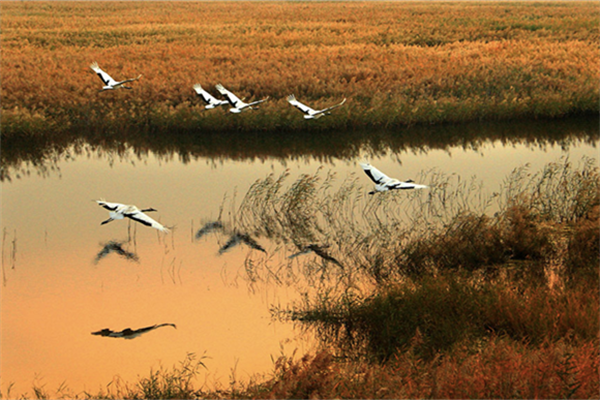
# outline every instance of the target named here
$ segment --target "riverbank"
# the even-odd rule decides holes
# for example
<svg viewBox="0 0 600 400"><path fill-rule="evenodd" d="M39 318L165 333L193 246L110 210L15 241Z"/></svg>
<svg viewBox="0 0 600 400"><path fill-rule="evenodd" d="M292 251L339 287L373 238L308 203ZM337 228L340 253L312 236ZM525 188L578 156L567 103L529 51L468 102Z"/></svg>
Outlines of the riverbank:
<svg viewBox="0 0 600 400"><path fill-rule="evenodd" d="M475 3L363 2L341 3L159 3L35 3L2 2L2 55L0 74L2 81L2 138L59 134L65 131L87 131L114 132L124 128L150 132L168 132L171 128L201 135L207 132L242 131L292 131L405 127L417 124L527 118L546 118L598 113L598 61L599 19L593 2ZM192 88L198 82L218 97L215 86L218 82L247 100L270 99L257 109L234 115L222 109L206 110ZM95 60L117 80L143 75L139 81L131 83L133 89L99 93L102 83L88 66ZM285 100L291 92L304 103L319 109L348 98L346 104L318 121L308 121Z"/></svg>

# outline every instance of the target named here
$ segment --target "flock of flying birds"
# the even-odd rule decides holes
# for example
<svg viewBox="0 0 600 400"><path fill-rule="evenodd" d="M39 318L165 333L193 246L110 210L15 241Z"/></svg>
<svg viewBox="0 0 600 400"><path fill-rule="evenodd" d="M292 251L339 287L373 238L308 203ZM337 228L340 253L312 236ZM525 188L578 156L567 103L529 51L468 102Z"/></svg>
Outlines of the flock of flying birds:
<svg viewBox="0 0 600 400"><path fill-rule="evenodd" d="M169 234L169 229L146 214L148 212L156 212L154 208L140 209L133 205L109 202L102 200L96 200L97 204L109 211L109 218L100 224L106 224L112 221L127 218ZM243 101L220 84L216 84L216 89L227 100L219 100L203 89L199 83L193 86L198 96L206 103L205 108L212 109L220 106L231 105L230 112L239 113L268 100L268 98L248 103ZM401 181L390 177L368 163L359 163L366 175L375 183L375 190L368 193L372 194L394 190L423 189L429 186L415 183L411 180ZM106 337L132 339L160 327L169 326L176 328L175 324L167 323L145 327L135 330L129 328L116 332L109 329L103 329L91 334ZM299 102L292 93L287 99L290 104L304 113L304 119L317 119L328 114L334 109L343 105L346 99L335 105L321 110L315 110ZM105 72L94 62L90 67L100 77L104 84L102 91L122 88L132 89L125 84L141 79L142 74L135 78L117 81ZM242 242L252 248L266 253L266 250L247 234L235 231L230 233L230 238L219 250L219 255ZM326 246L320 246L316 244L310 244L299 249L298 253L289 256L290 259L311 252L330 262L342 266L337 260L327 253ZM137 257L123 250L120 243L111 241L105 245L95 260L98 260L111 252L116 252L130 259ZM200 239L204 235L217 230L227 231L220 221L206 223L196 234L196 239Z"/></svg>
<svg viewBox="0 0 600 400"><path fill-rule="evenodd" d="M216 98L207 91L199 84L195 84L193 87L196 93L205 103L205 109L213 109L222 106L230 105L232 107L229 111L236 114L246 110L252 109L259 104L269 100L267 98L247 103L230 91L225 88L222 84L217 84L215 87L220 94L225 97L225 100L220 100ZM128 79L121 81L117 81L99 67L97 62L93 62L90 67L100 78L104 84L100 91L118 89L122 88L127 89L133 89L125 84L141 79L142 74L135 78ZM298 101L292 93L287 99L290 104L298 109L305 114L304 119L317 119L325 115L330 114L332 110L343 105L347 101L344 99L339 103L321 110L316 110Z"/></svg>
<svg viewBox="0 0 600 400"><path fill-rule="evenodd" d="M146 214L148 212L154 212L158 210L152 208L140 209L134 205L129 205L101 200L96 200L98 205L109 211L109 218L101 222L102 225L117 220L128 218L137 222L165 233L169 233L169 229ZM428 186L416 183L411 180L402 181L391 178L373 166L367 163L359 163L366 174L375 184L375 190L368 193L371 195L380 192L395 190L426 189ZM252 239L246 235L235 231L231 236L230 243L220 250L221 253L238 243L243 242L258 250L264 251L259 245L252 243ZM217 229L224 230L223 225L217 221L208 224L196 233L196 238L198 239L205 234Z"/></svg>

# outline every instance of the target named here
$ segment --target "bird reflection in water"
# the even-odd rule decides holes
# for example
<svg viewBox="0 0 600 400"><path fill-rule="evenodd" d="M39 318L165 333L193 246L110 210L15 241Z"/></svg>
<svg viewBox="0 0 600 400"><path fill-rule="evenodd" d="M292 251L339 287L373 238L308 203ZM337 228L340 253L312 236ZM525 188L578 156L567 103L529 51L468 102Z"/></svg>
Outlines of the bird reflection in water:
<svg viewBox="0 0 600 400"><path fill-rule="evenodd" d="M195 237L197 240L201 238L207 234L211 233L215 231L223 231L224 229L224 225L219 221L212 221L214 222L209 222L207 223L201 228L196 232Z"/></svg>
<svg viewBox="0 0 600 400"><path fill-rule="evenodd" d="M260 245L251 237L248 235L243 233L235 232L231 236L227 242L219 249L219 254L222 254L227 251L231 248L241 243L243 243L256 250L266 253L266 250Z"/></svg>
<svg viewBox="0 0 600 400"><path fill-rule="evenodd" d="M316 244L310 244L306 246L297 246L300 251L289 256L288 258L292 259L305 254L313 253L325 260L333 263L341 267L343 267L341 263L336 259L329 254L326 249L330 246L326 245L321 246Z"/></svg>
<svg viewBox="0 0 600 400"><path fill-rule="evenodd" d="M101 244L102 248L96 256L94 260L94 264L97 264L100 260L104 258L111 253L115 253L128 261L139 262L139 258L137 254L126 250L122 247L125 242L120 242L112 240L106 243Z"/></svg>
<svg viewBox="0 0 600 400"><path fill-rule="evenodd" d="M219 221L211 221L206 224L196 232L195 237L197 240L210 233L218 231L230 235L228 240L218 251L219 254L223 254L232 248L242 243L256 250L267 253L265 249L254 239L248 234L237 231L232 232L228 229Z"/></svg>
<svg viewBox="0 0 600 400"><path fill-rule="evenodd" d="M141 335L161 327L170 326L177 328L175 324L169 323L163 323L142 328L134 330L127 328L121 331L116 332L106 328L96 332L93 332L90 334L99 336L117 338L132 339L141 336Z"/></svg>

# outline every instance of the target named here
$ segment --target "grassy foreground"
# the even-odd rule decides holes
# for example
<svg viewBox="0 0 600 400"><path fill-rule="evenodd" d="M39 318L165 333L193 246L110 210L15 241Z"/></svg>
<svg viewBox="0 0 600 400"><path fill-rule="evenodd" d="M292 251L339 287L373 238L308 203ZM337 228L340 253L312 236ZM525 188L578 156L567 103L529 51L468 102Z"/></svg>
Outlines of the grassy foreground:
<svg viewBox="0 0 600 400"><path fill-rule="evenodd" d="M511 118L554 117L584 113L598 113L599 16L595 2L284 2L35 2L1 2L1 23L2 137L53 134L68 131L96 130L107 132L126 128L162 132L176 129L199 135L202 131L325 129L404 126L411 124ZM270 100L257 111L234 116L221 109L205 112L191 86L198 82L215 94L214 85L220 83L249 100L270 96ZM314 124L307 123L284 99L291 93L316 109L348 97L348 104ZM117 80L144 74L131 91L98 93L101 82L88 66L94 60Z"/></svg>

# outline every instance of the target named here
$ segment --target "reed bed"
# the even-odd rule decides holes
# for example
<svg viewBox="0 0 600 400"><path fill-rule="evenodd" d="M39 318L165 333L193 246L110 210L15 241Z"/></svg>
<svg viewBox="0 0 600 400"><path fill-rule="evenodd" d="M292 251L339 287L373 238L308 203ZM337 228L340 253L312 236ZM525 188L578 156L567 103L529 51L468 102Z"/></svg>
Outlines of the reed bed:
<svg viewBox="0 0 600 400"><path fill-rule="evenodd" d="M2 2L2 83L2 136L25 136L91 128L109 131L128 127L161 133L176 128L195 134L207 131L329 129L369 127L395 127L421 123L462 122L471 120L549 117L598 112L598 62L599 18L592 2L492 2L423 3L419 2L282 3L278 2L124 3L35 3ZM272 99L255 112L233 117L223 110L204 111L191 86L197 82L212 90L219 82L246 99L268 96ZM289 93L318 108L348 97L347 104L316 124L309 124L284 100ZM101 83L88 66L94 59L117 80L144 74L131 91L97 93Z"/></svg>
<svg viewBox="0 0 600 400"><path fill-rule="evenodd" d="M189 385L188 377L200 371L202 366L191 364L186 371L179 366L154 372L132 384L116 380L107 390L96 393L74 393L67 387L60 387L54 392L39 387L33 388L33 395L24 395L19 398L100 399L145 399L150 394L162 399L222 399L226 398L285 399L371 398L375 399L408 398L596 398L599 389L597 376L599 355L597 346L591 343L576 346L560 341L533 349L518 343L495 338L481 343L479 350L461 347L446 355L430 361L422 361L409 350L384 365L342 362L325 350L314 355L281 357L276 361L271 378L247 383L233 383L216 390L199 389ZM182 380L184 385L168 386ZM163 387L161 391L154 391L155 386Z"/></svg>
<svg viewBox="0 0 600 400"><path fill-rule="evenodd" d="M559 263L561 274L565 265L582 262L568 271L593 268L593 245L589 251L584 251L585 243L593 243L594 235L589 242L575 240L576 235L593 234L590 223L596 219L599 199L598 168L594 159L584 158L576 162L563 158L537 171L531 171L527 165L515 169L499 188L487 188L475 177L468 179L434 170L422 172L415 180L427 184L429 189L408 192L367 195L371 183L364 175L352 176L339 182L334 173L321 170L312 175L304 175L287 185L288 174L272 175L257 181L251 186L239 205L230 214L235 228L255 236L268 238L280 246L288 256L311 244L326 246L340 264L323 262L318 256L313 263L287 263L293 276L295 268L307 268L297 275L312 277L316 283L324 280L324 274L346 280L343 289L353 288L356 282L378 286L391 282L430 276L446 271L465 271L493 276L508 271L533 275L546 280L548 263ZM582 243L583 248L577 251L569 250L578 243Z"/></svg>
<svg viewBox="0 0 600 400"><path fill-rule="evenodd" d="M178 159L185 163L200 158L250 161L276 159L281 161L314 159L327 164L337 159L355 159L365 154L371 157L401 153L407 151L426 152L435 149L449 150L453 148L477 149L490 143L517 144L540 149L555 146L567 147L597 143L600 134L598 128L600 120L597 116L563 118L559 120L482 121L460 124L430 125L417 125L403 129L401 134L395 130L355 129L326 134L319 131L292 131L270 132L266 141L264 131L252 131L241 134L233 132L207 132L197 135L185 130L172 129L165 136L130 128L108 132L92 128L55 136L3 137L0 155L0 182L33 174L45 176L59 173L61 160L90 156L112 159L133 160L150 154L166 162Z"/></svg>
<svg viewBox="0 0 600 400"><path fill-rule="evenodd" d="M479 182L427 171L418 181L431 185L429 190L410 193L383 193L370 197L354 177L336 186L333 174L303 176L288 186L284 185L287 175L255 182L240 205L237 223L256 234L269 237L292 251L309 243L329 244L328 251L338 263L314 255L300 265L290 261L282 271L306 277L303 302L273 310L274 317L290 320L317 333L326 351L322 354L278 366L278 374L267 388L268 397L345 397L337 386L355 388L353 378L336 379L334 375L316 373L324 358L331 369L340 371L340 359L353 365L381 364L391 380L398 378L397 363L417 363L426 369L419 378L409 377L383 392L369 392L367 397L476 397L589 396L598 388L598 352L573 362L574 353L598 344L600 233L598 222L600 198L596 160L582 159L578 164L564 158L535 173L526 166L515 169L498 191L486 194ZM461 375L484 357L492 357L499 348L506 351L497 362L521 370L525 377L511 377L501 370L479 374L477 384ZM530 368L544 357L554 357L566 347L571 348L545 367L537 363L536 369L546 371L540 377ZM486 373L501 373L502 387L494 387ZM448 373L447 367L454 371L451 377L430 381L428 376ZM252 263L252 280L261 276L256 263ZM272 270L267 264L261 275L267 281ZM311 386L312 373L324 378ZM584 367L585 377L577 375Z"/></svg>

